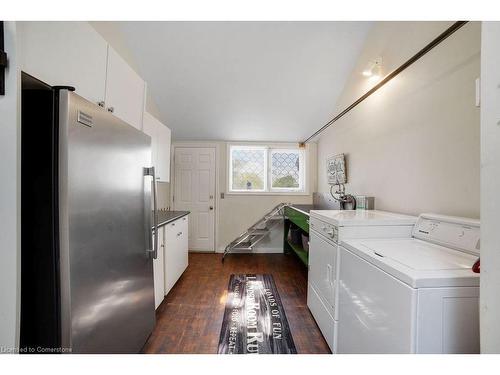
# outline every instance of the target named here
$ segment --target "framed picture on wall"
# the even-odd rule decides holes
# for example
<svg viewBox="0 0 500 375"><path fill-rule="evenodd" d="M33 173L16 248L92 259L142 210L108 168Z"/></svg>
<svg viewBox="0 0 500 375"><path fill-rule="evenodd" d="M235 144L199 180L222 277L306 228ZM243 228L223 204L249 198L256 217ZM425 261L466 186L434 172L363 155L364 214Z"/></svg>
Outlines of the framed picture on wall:
<svg viewBox="0 0 500 375"><path fill-rule="evenodd" d="M327 175L328 183L331 184L337 185L341 184L345 184L347 181L346 175L345 158L344 154L338 154L327 158Z"/></svg>

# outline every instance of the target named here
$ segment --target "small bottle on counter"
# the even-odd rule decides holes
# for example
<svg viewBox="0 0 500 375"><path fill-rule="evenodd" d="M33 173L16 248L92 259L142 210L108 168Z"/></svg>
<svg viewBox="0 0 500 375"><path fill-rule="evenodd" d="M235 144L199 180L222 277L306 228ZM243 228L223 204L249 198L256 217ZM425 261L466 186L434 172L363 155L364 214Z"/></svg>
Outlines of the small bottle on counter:
<svg viewBox="0 0 500 375"><path fill-rule="evenodd" d="M374 197L365 196L363 195L357 195L355 196L356 204L356 209L359 210L373 210L374 208Z"/></svg>

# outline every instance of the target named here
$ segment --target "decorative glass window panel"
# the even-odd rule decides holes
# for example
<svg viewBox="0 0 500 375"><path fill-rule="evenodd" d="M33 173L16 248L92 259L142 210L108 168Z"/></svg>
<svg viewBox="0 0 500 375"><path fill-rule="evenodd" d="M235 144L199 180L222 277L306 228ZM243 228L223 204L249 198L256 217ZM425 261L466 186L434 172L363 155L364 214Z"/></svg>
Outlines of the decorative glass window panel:
<svg viewBox="0 0 500 375"><path fill-rule="evenodd" d="M228 155L228 188L229 192L240 193L265 193L276 194L299 193L306 193L305 168L305 162L306 154L305 150L297 148L275 147L264 145L255 145L230 145Z"/></svg>
<svg viewBox="0 0 500 375"><path fill-rule="evenodd" d="M266 148L258 147L232 146L230 150L230 177L231 175L230 188L233 191L265 191L267 183L267 152Z"/></svg>
<svg viewBox="0 0 500 375"><path fill-rule="evenodd" d="M278 190L301 190L302 186L301 175L302 175L301 166L301 156L299 150L278 150L271 150L271 188Z"/></svg>

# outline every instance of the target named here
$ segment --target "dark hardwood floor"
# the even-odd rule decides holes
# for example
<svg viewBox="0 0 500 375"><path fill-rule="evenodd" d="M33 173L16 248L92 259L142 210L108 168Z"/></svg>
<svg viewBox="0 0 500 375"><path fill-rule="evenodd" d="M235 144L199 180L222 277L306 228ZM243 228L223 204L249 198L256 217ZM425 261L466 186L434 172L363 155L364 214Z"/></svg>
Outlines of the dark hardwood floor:
<svg viewBox="0 0 500 375"><path fill-rule="evenodd" d="M241 273L272 274L283 304L298 353L302 354L321 353L330 353L329 349L307 306L306 300L307 286L307 273L305 268L294 255L274 254L239 254L227 256L224 265L221 261L221 254L211 254L189 253L189 266L156 311L157 323L153 332L143 349L143 353L187 353L196 354L217 353L218 342L224 312L226 295L230 275Z"/></svg>

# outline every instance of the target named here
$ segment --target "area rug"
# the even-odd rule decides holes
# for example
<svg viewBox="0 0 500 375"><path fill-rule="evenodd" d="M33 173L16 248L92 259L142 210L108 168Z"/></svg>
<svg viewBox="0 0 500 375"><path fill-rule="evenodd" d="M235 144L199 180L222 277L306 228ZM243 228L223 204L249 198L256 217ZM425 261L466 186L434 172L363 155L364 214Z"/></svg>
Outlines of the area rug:
<svg viewBox="0 0 500 375"><path fill-rule="evenodd" d="M231 275L228 287L228 293L220 336L218 350L218 354L293 354L297 353L282 303L275 285L272 275L262 274L240 274L238 275Z"/></svg>

